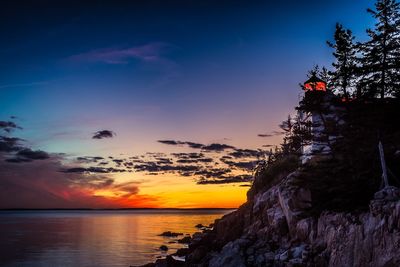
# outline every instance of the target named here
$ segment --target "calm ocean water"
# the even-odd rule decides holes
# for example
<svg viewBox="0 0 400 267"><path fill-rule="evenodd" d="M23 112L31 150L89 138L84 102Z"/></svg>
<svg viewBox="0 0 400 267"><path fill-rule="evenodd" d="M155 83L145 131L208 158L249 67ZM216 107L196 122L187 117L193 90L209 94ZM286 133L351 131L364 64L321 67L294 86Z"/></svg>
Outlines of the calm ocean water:
<svg viewBox="0 0 400 267"><path fill-rule="evenodd" d="M50 266L54 267L71 266L77 267L94 266L126 266L148 263L165 254L159 251L160 245L165 244L170 248L168 255L183 245L168 243L174 239L157 236L165 231L181 232L191 234L198 231L194 226L200 223L207 225L224 214L230 212L229 210L128 210L125 211L0 211L0 266L46 267Z"/></svg>

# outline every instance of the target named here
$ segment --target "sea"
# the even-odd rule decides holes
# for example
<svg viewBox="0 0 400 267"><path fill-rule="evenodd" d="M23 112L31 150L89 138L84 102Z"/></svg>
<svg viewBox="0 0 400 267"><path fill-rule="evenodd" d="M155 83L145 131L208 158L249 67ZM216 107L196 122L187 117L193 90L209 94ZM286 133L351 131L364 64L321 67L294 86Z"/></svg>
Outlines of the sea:
<svg viewBox="0 0 400 267"><path fill-rule="evenodd" d="M189 234L199 231L195 226L199 224L208 225L232 210L219 209L184 210L154 209L146 210L56 210L12 211L0 211L0 266L36 267L61 267L65 266L82 267L94 266L99 267L126 267L144 264L166 256L185 246L184 244L175 243L177 239L184 237L173 238L160 236L160 234L166 231ZM165 245L169 248L167 252L160 250L160 245Z"/></svg>

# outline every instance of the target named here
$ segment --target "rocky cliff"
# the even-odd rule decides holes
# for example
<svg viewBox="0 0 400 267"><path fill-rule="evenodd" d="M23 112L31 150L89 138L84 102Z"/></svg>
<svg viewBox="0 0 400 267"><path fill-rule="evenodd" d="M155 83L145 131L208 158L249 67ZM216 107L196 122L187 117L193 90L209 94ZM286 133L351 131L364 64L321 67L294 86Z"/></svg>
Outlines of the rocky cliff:
<svg viewBox="0 0 400 267"><path fill-rule="evenodd" d="M212 267L249 266L400 266L400 191L394 187L388 187L376 193L374 199L370 201L369 211L343 213L335 212L324 212L320 214L311 216L308 211L311 205L311 193L306 189L293 186L291 181L299 174L295 171L286 176L279 182L262 190L252 190L258 192L249 197L248 201L236 211L229 214L216 221L213 230L208 230L194 235L188 249L177 252L181 255L186 255L186 263L174 261L171 257L153 264L153 266L208 266Z"/></svg>

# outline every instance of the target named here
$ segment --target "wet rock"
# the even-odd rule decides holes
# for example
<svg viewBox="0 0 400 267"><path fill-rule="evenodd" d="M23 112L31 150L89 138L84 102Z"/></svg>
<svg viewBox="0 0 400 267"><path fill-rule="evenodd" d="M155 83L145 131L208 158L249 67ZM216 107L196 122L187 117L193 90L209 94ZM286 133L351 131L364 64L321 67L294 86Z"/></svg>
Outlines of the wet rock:
<svg viewBox="0 0 400 267"><path fill-rule="evenodd" d="M201 261L206 255L208 251L208 249L204 246L200 246L195 249L194 250L189 256L188 254L188 261L192 263L197 263Z"/></svg>
<svg viewBox="0 0 400 267"><path fill-rule="evenodd" d="M172 256L168 256L164 259L159 259L154 263L150 263L145 265L137 266L135 267L181 267L185 266L185 263L181 261L178 261L172 258ZM132 266L130 267L134 267L136 266Z"/></svg>
<svg viewBox="0 0 400 267"><path fill-rule="evenodd" d="M187 248L180 248L182 249L178 249L176 253L173 255L176 255L180 257L185 256L191 251Z"/></svg>
<svg viewBox="0 0 400 267"><path fill-rule="evenodd" d="M183 235L183 233L179 233L168 231L162 233L158 236L171 237L176 237L182 235Z"/></svg>
<svg viewBox="0 0 400 267"><path fill-rule="evenodd" d="M240 246L234 242L230 242L225 246L224 247L220 253L214 255L211 259L209 263L209 267L220 267L224 266L229 267L246 267L246 261L244 257L241 252Z"/></svg>
<svg viewBox="0 0 400 267"><path fill-rule="evenodd" d="M185 266L185 264L184 262L173 259L173 257L169 255L165 258L167 259L161 260L156 261L156 267L178 267ZM159 265L157 265L158 261L160 261Z"/></svg>
<svg viewBox="0 0 400 267"><path fill-rule="evenodd" d="M168 247L166 245L162 245L158 248L163 251L168 251Z"/></svg>
<svg viewBox="0 0 400 267"><path fill-rule="evenodd" d="M186 244L190 243L191 239L191 238L190 236L186 236L182 238L177 241L177 242L182 244Z"/></svg>
<svg viewBox="0 0 400 267"><path fill-rule="evenodd" d="M203 233L201 232L195 232L192 236L193 239L197 239L202 237L203 235Z"/></svg>
<svg viewBox="0 0 400 267"><path fill-rule="evenodd" d="M195 227L200 229L201 228L207 227L205 226L204 225L200 223L201 224L197 224Z"/></svg>
<svg viewBox="0 0 400 267"><path fill-rule="evenodd" d="M157 265L154 263L148 263L148 264L137 266L129 266L132 267L154 267Z"/></svg>

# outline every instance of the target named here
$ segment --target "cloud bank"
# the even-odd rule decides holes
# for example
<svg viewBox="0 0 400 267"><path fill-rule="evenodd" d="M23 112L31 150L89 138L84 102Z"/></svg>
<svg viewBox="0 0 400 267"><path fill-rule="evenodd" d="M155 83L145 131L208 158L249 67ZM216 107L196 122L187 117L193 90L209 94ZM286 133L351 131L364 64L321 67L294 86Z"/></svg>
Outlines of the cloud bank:
<svg viewBox="0 0 400 267"><path fill-rule="evenodd" d="M140 194L140 183L134 182L117 183L109 174L120 170L113 168L78 167L72 168L66 164L65 154L54 154L39 150L34 150L26 146L23 139L8 136L11 130L22 128L13 123L2 123L0 125L0 208L86 208L110 208L145 207L154 207L158 205L157 198ZM86 163L94 163L105 159L101 157L80 157L75 161L79 165ZM107 191L113 193L107 196L97 195L98 190Z"/></svg>
<svg viewBox="0 0 400 267"><path fill-rule="evenodd" d="M215 185L230 184L249 185L252 180L252 171L259 161L268 152L261 150L238 148L229 144L217 143L203 144L190 141L168 140L157 140L160 144L189 148L193 152L157 153L146 153L142 155L130 156L114 156L82 155L71 159L68 155L51 153L41 150L36 150L27 146L25 140L11 135L14 131L22 128L11 121L0 121L0 208L111 208L134 207L157 207L159 199L155 197L140 194L140 183L132 181L118 183L112 176L117 173L142 173L154 176L168 174L174 174L186 179L191 179L199 185ZM116 134L110 130L102 130L95 133L91 138L95 139L112 138Z"/></svg>

